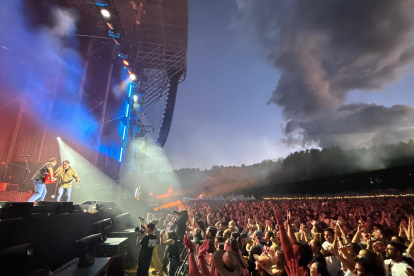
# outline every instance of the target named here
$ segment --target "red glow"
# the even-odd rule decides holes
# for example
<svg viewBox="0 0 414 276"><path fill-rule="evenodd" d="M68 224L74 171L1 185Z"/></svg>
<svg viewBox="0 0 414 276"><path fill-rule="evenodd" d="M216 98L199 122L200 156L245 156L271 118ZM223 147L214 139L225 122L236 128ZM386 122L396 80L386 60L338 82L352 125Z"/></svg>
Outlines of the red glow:
<svg viewBox="0 0 414 276"><path fill-rule="evenodd" d="M177 201L172 202L162 205L161 209L162 208L167 208L175 206L177 206L181 205L181 201L179 200ZM159 210L159 207L155 207L157 208L154 208L154 212L155 211Z"/></svg>
<svg viewBox="0 0 414 276"><path fill-rule="evenodd" d="M170 197L168 196L172 196L173 192L172 188L169 188L167 193L156 196L156 198L161 198L159 199Z"/></svg>
<svg viewBox="0 0 414 276"><path fill-rule="evenodd" d="M153 196L153 193L151 192L148 194L151 196Z"/></svg>

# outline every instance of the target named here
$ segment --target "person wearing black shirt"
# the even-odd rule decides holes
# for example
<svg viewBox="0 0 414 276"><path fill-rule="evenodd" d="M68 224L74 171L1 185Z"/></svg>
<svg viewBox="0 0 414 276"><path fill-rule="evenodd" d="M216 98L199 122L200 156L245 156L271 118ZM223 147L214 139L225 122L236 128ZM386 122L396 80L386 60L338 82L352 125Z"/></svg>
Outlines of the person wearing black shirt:
<svg viewBox="0 0 414 276"><path fill-rule="evenodd" d="M137 276L148 276L148 273L151 261L153 251L157 243L157 238L154 234L155 226L152 222L147 225L147 235L143 237L139 243L142 245L139 255L138 259L138 263Z"/></svg>
<svg viewBox="0 0 414 276"><path fill-rule="evenodd" d="M311 240L309 244L311 246L313 255L311 262L311 264L315 262L318 262L326 267L326 260L325 258L320 251L321 251L322 245L320 241L318 240Z"/></svg>
<svg viewBox="0 0 414 276"><path fill-rule="evenodd" d="M167 235L166 236L165 231L164 229L161 233L160 243L167 246L164 254L165 258L168 258L168 276L174 276L175 273L180 264L180 259L179 261L180 254L178 240L178 236L176 232L174 231L169 231Z"/></svg>
<svg viewBox="0 0 414 276"><path fill-rule="evenodd" d="M182 242L187 229L187 225L188 219L189 218L187 210L184 209L179 212L179 217L174 223L171 227L171 230L174 230L176 227L176 232L178 236L180 241Z"/></svg>
<svg viewBox="0 0 414 276"><path fill-rule="evenodd" d="M48 173L50 176L52 181L56 181L56 178L54 178L53 167L55 167L57 163L57 159L55 157L51 157L48 162L42 165L36 172L31 179L34 185L35 191L35 192L32 196L28 201L28 202L43 201L46 195L47 191L45 184L46 178Z"/></svg>

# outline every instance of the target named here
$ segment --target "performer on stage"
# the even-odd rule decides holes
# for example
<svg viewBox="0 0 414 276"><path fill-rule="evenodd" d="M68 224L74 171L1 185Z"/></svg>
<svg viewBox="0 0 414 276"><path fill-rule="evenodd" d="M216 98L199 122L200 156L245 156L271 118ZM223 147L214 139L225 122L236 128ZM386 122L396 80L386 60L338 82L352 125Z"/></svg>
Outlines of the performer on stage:
<svg viewBox="0 0 414 276"><path fill-rule="evenodd" d="M42 165L36 172L31 179L33 182L35 188L35 192L32 197L27 201L29 202L33 202L39 199L39 201L43 201L46 195L47 191L45 184L45 182L47 174L49 174L52 180L55 181L57 180L53 177L53 168L57 163L57 159L53 157L51 158L50 158L48 162Z"/></svg>
<svg viewBox="0 0 414 276"><path fill-rule="evenodd" d="M57 201L59 202L61 199L62 195L66 195L66 201L69 202L70 200L72 189L72 180L75 179L77 185L80 181L80 179L75 170L69 165L71 163L67 160L63 160L63 166L61 166L56 170L57 184L59 188L58 190ZM79 187L78 184L77 187Z"/></svg>

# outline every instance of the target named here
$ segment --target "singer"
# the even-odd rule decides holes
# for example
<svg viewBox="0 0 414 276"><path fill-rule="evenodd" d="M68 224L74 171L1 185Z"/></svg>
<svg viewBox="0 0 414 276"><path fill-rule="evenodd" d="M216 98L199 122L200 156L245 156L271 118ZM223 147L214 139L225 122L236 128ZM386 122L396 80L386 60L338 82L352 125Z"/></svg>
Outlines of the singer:
<svg viewBox="0 0 414 276"><path fill-rule="evenodd" d="M47 192L45 184L46 176L49 173L53 181L57 181L56 180L53 176L53 167L55 167L57 163L57 159L55 157L51 157L48 162L42 165L36 172L31 179L33 182L35 188L35 192L32 197L27 201L29 202L33 202L39 199L39 201L43 201L45 197Z"/></svg>
<svg viewBox="0 0 414 276"><path fill-rule="evenodd" d="M76 172L73 168L69 166L70 162L68 160L64 160L62 166L61 166L56 170L57 184L59 188L58 190L57 201L59 202L61 199L62 195L66 195L66 201L69 202L70 200L72 189L72 180L75 179L76 183L76 187L79 188L78 184L80 181L80 179Z"/></svg>

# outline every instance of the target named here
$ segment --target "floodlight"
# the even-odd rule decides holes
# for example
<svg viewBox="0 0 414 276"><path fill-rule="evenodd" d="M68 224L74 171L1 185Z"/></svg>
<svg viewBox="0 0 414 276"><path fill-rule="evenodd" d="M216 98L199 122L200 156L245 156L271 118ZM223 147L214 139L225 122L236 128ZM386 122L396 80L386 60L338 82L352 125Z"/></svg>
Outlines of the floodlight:
<svg viewBox="0 0 414 276"><path fill-rule="evenodd" d="M133 73L132 72L129 76L129 78L131 81L135 81L136 79L136 75Z"/></svg>
<svg viewBox="0 0 414 276"><path fill-rule="evenodd" d="M104 9L101 10L101 14L102 14L104 18L110 18L111 14L108 10Z"/></svg>

